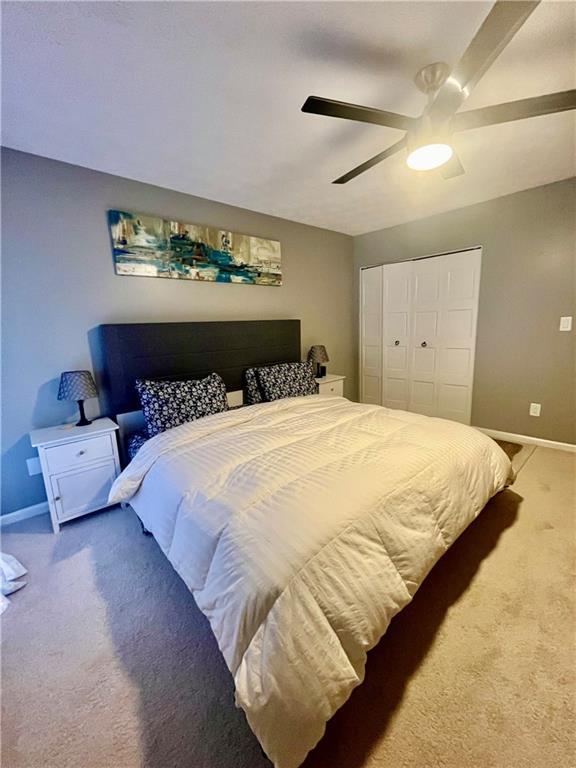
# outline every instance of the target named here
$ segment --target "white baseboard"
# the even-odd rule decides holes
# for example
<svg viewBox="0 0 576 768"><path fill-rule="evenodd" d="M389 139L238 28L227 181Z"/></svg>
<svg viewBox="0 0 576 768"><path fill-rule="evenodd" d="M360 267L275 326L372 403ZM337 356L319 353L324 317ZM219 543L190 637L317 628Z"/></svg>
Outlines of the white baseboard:
<svg viewBox="0 0 576 768"><path fill-rule="evenodd" d="M8 526L26 519L45 514L49 512L49 506L47 501L37 504L0 516L0 527Z"/></svg>
<svg viewBox="0 0 576 768"><path fill-rule="evenodd" d="M572 452L576 452L576 444L549 440L530 436L522 435L485 428L479 427L475 427L480 431L495 439L508 441L518 443L522 443Z"/></svg>

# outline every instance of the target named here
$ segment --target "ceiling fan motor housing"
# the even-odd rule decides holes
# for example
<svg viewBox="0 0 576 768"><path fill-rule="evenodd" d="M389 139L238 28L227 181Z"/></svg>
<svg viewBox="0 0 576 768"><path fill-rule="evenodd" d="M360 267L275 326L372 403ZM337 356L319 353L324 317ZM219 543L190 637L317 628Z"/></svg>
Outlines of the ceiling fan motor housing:
<svg viewBox="0 0 576 768"><path fill-rule="evenodd" d="M415 76L414 81L419 90L429 96L437 92L450 75L451 70L448 64L444 62L436 62L422 68Z"/></svg>
<svg viewBox="0 0 576 768"><path fill-rule="evenodd" d="M408 153L419 147L430 144L450 144L452 135L451 124L451 119L438 119L429 114L427 109L425 111L414 127L407 134L407 143Z"/></svg>

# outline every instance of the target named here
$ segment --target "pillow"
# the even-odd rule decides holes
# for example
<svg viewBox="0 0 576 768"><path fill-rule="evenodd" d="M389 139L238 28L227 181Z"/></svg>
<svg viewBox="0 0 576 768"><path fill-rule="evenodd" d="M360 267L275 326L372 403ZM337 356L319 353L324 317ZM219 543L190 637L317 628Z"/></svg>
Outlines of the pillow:
<svg viewBox="0 0 576 768"><path fill-rule="evenodd" d="M214 373L204 379L193 381L163 381L137 380L135 384L138 393L147 427L148 436L152 437L166 430L203 417L228 410L225 384L218 374Z"/></svg>
<svg viewBox="0 0 576 768"><path fill-rule="evenodd" d="M265 401L271 401L283 398L317 394L318 388L315 379L315 365L311 362L302 362L298 363L286 363L255 369L262 396Z"/></svg>
<svg viewBox="0 0 576 768"><path fill-rule="evenodd" d="M129 460L132 460L136 455L142 446L148 439L148 433L143 431L138 431L129 435L126 442L126 448Z"/></svg>
<svg viewBox="0 0 576 768"><path fill-rule="evenodd" d="M263 400L257 378L257 368L248 368L244 373L244 400L247 405L251 405L261 403Z"/></svg>

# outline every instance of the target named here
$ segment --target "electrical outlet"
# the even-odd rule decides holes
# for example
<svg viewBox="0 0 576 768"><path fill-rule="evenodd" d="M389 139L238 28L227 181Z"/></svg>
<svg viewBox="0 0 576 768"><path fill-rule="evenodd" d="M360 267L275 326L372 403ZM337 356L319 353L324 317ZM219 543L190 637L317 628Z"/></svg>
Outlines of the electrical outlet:
<svg viewBox="0 0 576 768"><path fill-rule="evenodd" d="M29 475L32 476L42 473L39 457L34 457L26 460Z"/></svg>
<svg viewBox="0 0 576 768"><path fill-rule="evenodd" d="M572 330L572 316L566 316L560 318L560 323L559 330L562 331L568 331L568 332Z"/></svg>
<svg viewBox="0 0 576 768"><path fill-rule="evenodd" d="M539 417L541 414L541 404L537 403L531 403L530 405L529 414L532 416Z"/></svg>

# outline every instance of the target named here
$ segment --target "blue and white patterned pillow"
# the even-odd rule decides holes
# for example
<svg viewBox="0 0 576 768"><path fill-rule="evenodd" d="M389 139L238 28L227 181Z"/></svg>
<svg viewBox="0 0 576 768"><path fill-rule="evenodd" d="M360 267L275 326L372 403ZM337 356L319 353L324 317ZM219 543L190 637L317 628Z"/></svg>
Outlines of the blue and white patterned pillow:
<svg viewBox="0 0 576 768"><path fill-rule="evenodd" d="M256 373L263 400L270 401L291 397L312 395L318 393L318 388L315 378L315 365L311 362L300 362L298 363L285 363L256 369Z"/></svg>
<svg viewBox="0 0 576 768"><path fill-rule="evenodd" d="M244 375L244 400L246 405L251 405L261 403L263 400L257 378L257 368L250 368L245 370Z"/></svg>
<svg viewBox="0 0 576 768"><path fill-rule="evenodd" d="M138 431L129 435L129 436L126 442L126 448L129 460L132 460L136 455L142 446L149 438L148 433L143 431Z"/></svg>
<svg viewBox="0 0 576 768"><path fill-rule="evenodd" d="M149 437L152 437L164 431L190 421L224 411L228 409L225 384L218 374L214 373L204 379L192 381L163 381L137 380L135 384L143 411Z"/></svg>

